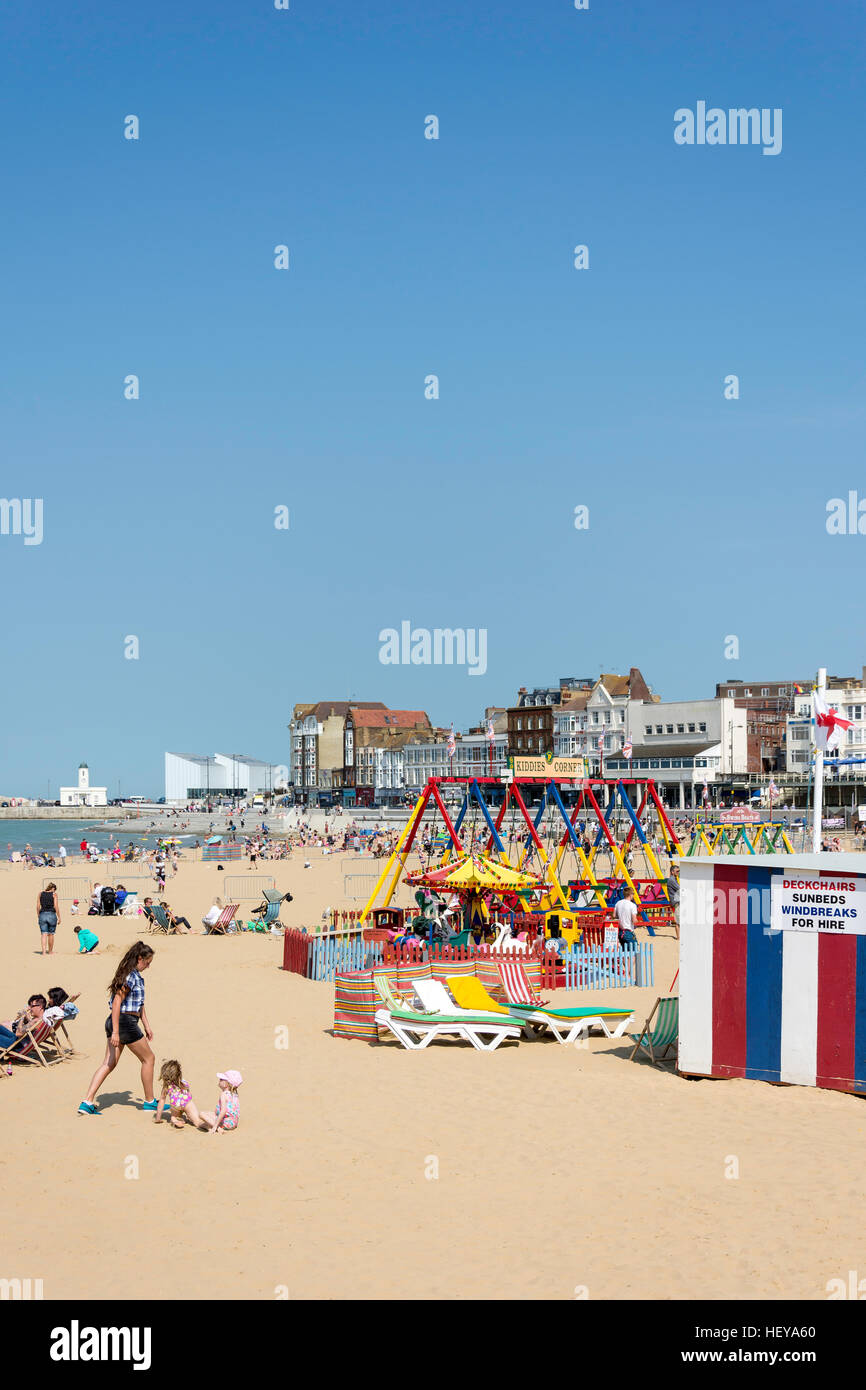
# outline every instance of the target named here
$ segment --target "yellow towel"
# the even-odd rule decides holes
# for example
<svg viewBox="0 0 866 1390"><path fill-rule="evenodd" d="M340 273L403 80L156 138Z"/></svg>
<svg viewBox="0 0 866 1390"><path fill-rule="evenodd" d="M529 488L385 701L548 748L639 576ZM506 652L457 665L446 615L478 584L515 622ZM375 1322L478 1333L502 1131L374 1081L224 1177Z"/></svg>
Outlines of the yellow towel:
<svg viewBox="0 0 866 1390"><path fill-rule="evenodd" d="M478 978L473 976L446 977L446 984L460 1007L467 1009L509 1014L509 1010L492 997Z"/></svg>

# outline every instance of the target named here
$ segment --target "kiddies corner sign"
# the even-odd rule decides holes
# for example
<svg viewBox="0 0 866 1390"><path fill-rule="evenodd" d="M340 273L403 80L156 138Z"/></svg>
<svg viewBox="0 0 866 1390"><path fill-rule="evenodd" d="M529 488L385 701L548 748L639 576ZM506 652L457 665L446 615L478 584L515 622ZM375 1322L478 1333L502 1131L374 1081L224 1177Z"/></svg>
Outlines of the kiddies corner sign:
<svg viewBox="0 0 866 1390"><path fill-rule="evenodd" d="M837 934L866 934L866 876L844 873L796 871L775 874L771 881L771 930Z"/></svg>
<svg viewBox="0 0 866 1390"><path fill-rule="evenodd" d="M508 757L508 766L511 773L517 777L553 778L560 780L580 780L586 776L586 763L583 757L560 757L549 754L534 756L522 756L516 755Z"/></svg>

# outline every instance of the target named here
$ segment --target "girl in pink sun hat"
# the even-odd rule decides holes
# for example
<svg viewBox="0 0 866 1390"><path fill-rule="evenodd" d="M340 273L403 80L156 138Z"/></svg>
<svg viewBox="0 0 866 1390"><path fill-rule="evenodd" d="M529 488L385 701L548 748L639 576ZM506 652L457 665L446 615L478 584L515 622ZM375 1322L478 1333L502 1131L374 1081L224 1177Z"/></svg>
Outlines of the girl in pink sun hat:
<svg viewBox="0 0 866 1390"><path fill-rule="evenodd" d="M230 1069L222 1073L217 1074L220 1088L217 1106L214 1112L202 1112L201 1118L210 1128L212 1134L236 1129L239 1122L239 1106L238 1089L243 1080L241 1073L235 1069Z"/></svg>

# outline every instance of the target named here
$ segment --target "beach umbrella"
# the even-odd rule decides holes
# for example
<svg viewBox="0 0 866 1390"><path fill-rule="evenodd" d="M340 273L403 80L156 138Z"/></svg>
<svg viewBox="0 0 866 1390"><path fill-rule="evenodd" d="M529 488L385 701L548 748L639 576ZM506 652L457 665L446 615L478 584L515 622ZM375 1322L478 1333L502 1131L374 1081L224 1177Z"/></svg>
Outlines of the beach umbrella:
<svg viewBox="0 0 866 1390"><path fill-rule="evenodd" d="M223 841L223 836L213 836L206 839L205 843L209 845L221 844Z"/></svg>

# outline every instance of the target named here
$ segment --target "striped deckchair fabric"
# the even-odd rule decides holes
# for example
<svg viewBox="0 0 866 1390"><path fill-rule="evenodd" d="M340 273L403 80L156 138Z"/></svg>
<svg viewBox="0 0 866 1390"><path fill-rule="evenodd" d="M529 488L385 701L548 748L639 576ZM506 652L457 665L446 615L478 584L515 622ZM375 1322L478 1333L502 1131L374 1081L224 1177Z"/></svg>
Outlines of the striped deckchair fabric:
<svg viewBox="0 0 866 1390"><path fill-rule="evenodd" d="M631 1034L636 1046L630 1056L633 1061L640 1050L643 1055L648 1056L653 1064L657 1065L663 1061L676 1061L676 1057L671 1058L667 1055L671 1047L676 1048L678 1037L679 1015L679 996L669 996L658 998L640 1034Z"/></svg>
<svg viewBox="0 0 866 1390"><path fill-rule="evenodd" d="M335 1037L361 1038L369 1042L376 1042L378 1037L375 1015L382 1002L373 982L373 971L357 971L353 972L337 972L335 976L335 1008L333 1033Z"/></svg>
<svg viewBox="0 0 866 1390"><path fill-rule="evenodd" d="M15 1042L0 1052L0 1062L22 1061L36 1065L47 1066L61 1059L61 1054L53 1035L53 1030L50 1024L44 1020L30 1028ZM42 1048L52 1047L55 1053L54 1058L47 1058Z"/></svg>
<svg viewBox="0 0 866 1390"><path fill-rule="evenodd" d="M540 967L536 967L536 982L533 981L529 972L523 963L516 961L502 961L495 967L497 975L497 984L501 984L508 999L515 1004L534 1004L538 1002L537 992L540 974Z"/></svg>

